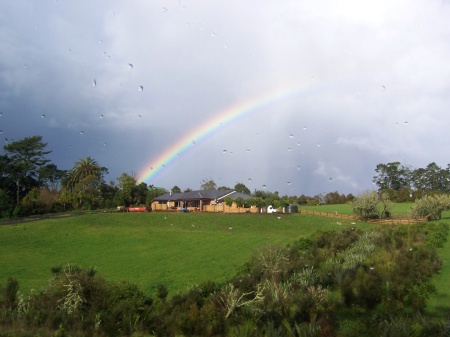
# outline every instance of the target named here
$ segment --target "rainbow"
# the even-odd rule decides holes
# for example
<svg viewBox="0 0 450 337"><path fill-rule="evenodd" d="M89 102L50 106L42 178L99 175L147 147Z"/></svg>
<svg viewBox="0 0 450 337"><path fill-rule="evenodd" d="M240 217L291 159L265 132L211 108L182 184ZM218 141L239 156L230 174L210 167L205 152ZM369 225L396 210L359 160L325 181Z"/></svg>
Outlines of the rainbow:
<svg viewBox="0 0 450 337"><path fill-rule="evenodd" d="M249 113L284 99L291 96L299 91L299 86L283 89L279 89L268 94L258 96L253 98L228 107L217 113L210 119L184 135L148 164L142 169L138 175L140 182L149 182L157 176L160 172L177 158L186 152L195 144L199 143L208 136L245 115Z"/></svg>

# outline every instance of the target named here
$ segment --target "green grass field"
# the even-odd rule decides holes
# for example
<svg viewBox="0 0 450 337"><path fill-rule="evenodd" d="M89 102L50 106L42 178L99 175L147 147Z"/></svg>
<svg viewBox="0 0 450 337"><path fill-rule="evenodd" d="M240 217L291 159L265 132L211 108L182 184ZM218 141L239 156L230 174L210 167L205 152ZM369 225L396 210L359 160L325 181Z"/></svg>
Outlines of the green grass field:
<svg viewBox="0 0 450 337"><path fill-rule="evenodd" d="M301 206L299 210L303 209L319 211L332 213L337 212L340 214L347 214L354 215L351 204L347 203L347 204L330 205L308 206ZM401 214L408 215L411 207L415 203L394 203L392 214Z"/></svg>
<svg viewBox="0 0 450 337"><path fill-rule="evenodd" d="M17 278L24 293L33 288L39 289L46 285L51 272L52 267L69 263L85 267L95 266L100 274L110 281L121 281L126 280L137 283L145 292L152 293L159 283L165 283L171 293L184 290L189 286L209 280L220 282L231 276L237 267L241 265L260 249L269 245L284 245L303 236L308 236L318 230L340 229L346 226L346 222L342 222L342 226L337 225L336 219L298 214L284 215L234 214L130 213L99 213L65 218L38 221L21 224L0 226L0 280L3 284L9 276ZM361 222L356 225L362 228L369 228L367 224Z"/></svg>
<svg viewBox="0 0 450 337"><path fill-rule="evenodd" d="M301 237L308 236L319 230L339 230L352 225L350 221L340 221L342 225L337 224L336 219L318 216L297 214L283 215L238 214L176 213L98 213L0 226L0 282L4 285L7 277L12 276L19 280L22 292L45 287L51 274L52 267L69 263L85 267L95 266L100 275L111 281L130 281L136 283L148 294L153 295L158 283L164 283L172 294L193 285L209 280L220 282L233 275L236 269L260 250L270 245L283 246ZM448 313L450 305L450 288L448 284L450 277L450 240L439 252L443 261L443 270L434 280L439 292L430 299L428 312L438 316ZM362 222L356 222L356 228L367 229L375 226ZM442 220L450 224L450 212L446 212Z"/></svg>
<svg viewBox="0 0 450 337"><path fill-rule="evenodd" d="M437 249L443 263L441 271L434 279L435 284L437 289L437 293L431 297L428 305L427 312L435 316L449 319L450 299L450 232L443 248ZM450 211L443 212L442 219L438 222L443 222L450 225Z"/></svg>

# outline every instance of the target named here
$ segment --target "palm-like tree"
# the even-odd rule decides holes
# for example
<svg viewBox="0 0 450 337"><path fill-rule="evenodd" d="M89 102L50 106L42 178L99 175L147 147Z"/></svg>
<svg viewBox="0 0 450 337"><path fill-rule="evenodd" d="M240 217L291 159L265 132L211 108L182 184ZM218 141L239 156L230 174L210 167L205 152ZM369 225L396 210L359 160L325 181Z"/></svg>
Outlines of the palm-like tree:
<svg viewBox="0 0 450 337"><path fill-rule="evenodd" d="M75 163L74 167L70 170L68 172L63 182L63 184L67 189L72 190L75 185L87 177L92 176L96 177L100 179L102 175L102 169L96 161L90 157L84 157Z"/></svg>

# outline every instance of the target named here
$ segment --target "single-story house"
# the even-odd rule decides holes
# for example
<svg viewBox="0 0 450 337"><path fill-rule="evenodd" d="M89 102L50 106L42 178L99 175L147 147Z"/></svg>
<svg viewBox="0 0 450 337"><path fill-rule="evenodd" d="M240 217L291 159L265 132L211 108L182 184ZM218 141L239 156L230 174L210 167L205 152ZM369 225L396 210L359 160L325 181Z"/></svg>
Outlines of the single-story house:
<svg viewBox="0 0 450 337"><path fill-rule="evenodd" d="M235 203L230 207L225 204L224 200L228 197L234 200L239 197L246 201L252 196L232 190L198 190L181 193L175 193L169 192L157 197L152 200L151 207L152 211L179 211L183 210L211 212L258 212L255 207L248 208L238 207Z"/></svg>

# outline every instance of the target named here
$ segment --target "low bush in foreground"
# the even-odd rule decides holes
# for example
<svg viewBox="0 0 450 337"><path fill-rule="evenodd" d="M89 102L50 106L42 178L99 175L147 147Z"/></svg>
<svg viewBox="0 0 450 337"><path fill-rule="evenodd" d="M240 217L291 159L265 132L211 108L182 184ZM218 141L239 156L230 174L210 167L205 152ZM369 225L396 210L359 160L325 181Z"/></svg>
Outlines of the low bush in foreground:
<svg viewBox="0 0 450 337"><path fill-rule="evenodd" d="M430 278L440 270L441 263L435 250L446 242L449 226L431 223L411 226L380 227L367 232L352 228L339 232L319 232L308 238L303 238L284 248L268 247L238 269L234 276L222 284L207 282L168 298L166 286L160 284L154 297L146 296L136 285L127 282L111 283L104 280L93 268L83 269L70 265L52 268L52 276L47 287L38 293L21 294L17 280L10 278L0 290L0 336L137 336L144 335L167 336L409 336L449 336L450 328L448 322L431 320L423 314L429 296L435 291Z"/></svg>

